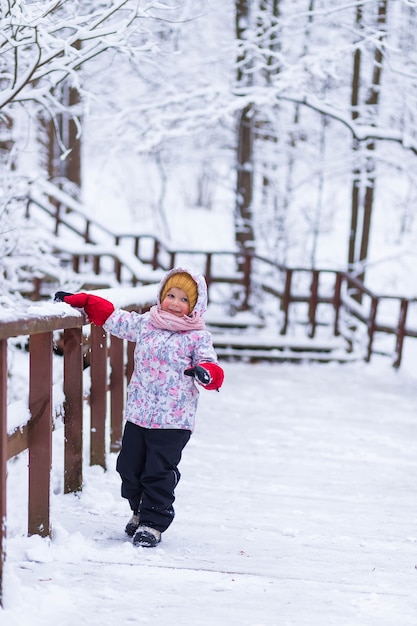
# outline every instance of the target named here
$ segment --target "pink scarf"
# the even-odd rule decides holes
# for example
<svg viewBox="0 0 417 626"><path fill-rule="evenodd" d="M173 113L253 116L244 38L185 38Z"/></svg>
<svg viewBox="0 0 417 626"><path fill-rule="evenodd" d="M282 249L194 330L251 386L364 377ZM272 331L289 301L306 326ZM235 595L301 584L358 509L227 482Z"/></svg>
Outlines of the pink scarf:
<svg viewBox="0 0 417 626"><path fill-rule="evenodd" d="M197 311L193 311L190 316L177 317L171 313L160 310L156 304L150 310L150 316L152 324L159 329L174 331L184 331L201 330L205 329L205 322Z"/></svg>

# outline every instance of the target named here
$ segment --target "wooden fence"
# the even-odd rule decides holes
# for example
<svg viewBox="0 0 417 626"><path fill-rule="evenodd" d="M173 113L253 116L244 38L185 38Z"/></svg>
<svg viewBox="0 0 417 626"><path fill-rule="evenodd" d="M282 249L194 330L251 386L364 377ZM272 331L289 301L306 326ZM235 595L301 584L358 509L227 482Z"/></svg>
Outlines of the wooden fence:
<svg viewBox="0 0 417 626"><path fill-rule="evenodd" d="M381 351L391 358L394 368L401 365L405 337L417 338L417 298L376 294L350 273L335 270L284 266L260 255L228 251L170 250L167 245L151 234L114 233L88 215L81 204L47 181L40 181L33 186L27 201L27 216L36 206L52 220L52 230L56 235L65 234L65 230L74 234L85 244L84 248L70 254L74 272L82 272L82 261L90 264L93 274L101 276L107 259L112 259L114 277L121 284L148 284L155 280L143 267L154 270L165 270L192 259L193 265L199 265L206 278L210 296L214 285L226 284L237 288L233 293L236 309L256 309L256 297L267 294L276 300L275 309L279 318L279 333L285 336L293 325L294 311L305 304L303 323L310 337L314 337L318 327L324 324L336 335L343 335L354 346L356 336L366 335L364 357L368 362L374 352L380 351L375 340L383 335L394 337L394 346ZM41 281L37 277L34 282L33 299L40 298ZM330 315L321 315L324 307L330 311ZM110 247L107 251L102 247L107 243ZM259 304L265 308L262 296Z"/></svg>
<svg viewBox="0 0 417 626"><path fill-rule="evenodd" d="M0 323L0 516L2 523L0 538L0 601L4 559L6 552L6 480L8 459L28 448L29 456L28 533L46 536L50 533L49 504L53 417L52 394L54 333L63 333L64 438L64 493L79 491L82 487L83 407L83 365L82 330L86 320L78 314L69 316L29 317ZM291 326L294 308L301 307L309 336L313 338L321 325L331 326L333 335L344 335L349 341L361 326L366 342L364 359L368 361L375 350L375 335L388 335L394 338L393 365L399 368L405 337L417 338L417 299L411 299L376 295L350 274L328 270L283 267L267 259L251 254L245 255L242 273L227 275L226 253L203 253L208 286L211 290L220 285L229 285L232 290L239 288L241 293L237 298L239 307L256 309L257 302L261 300L261 308L276 307L277 333L286 334ZM92 326L90 339L91 406L90 445L90 463L106 466L106 450L117 451L120 445L126 379L130 378L133 366L133 344L126 344L115 337L107 338L103 329ZM30 363L28 404L31 420L11 434L7 428L8 340L13 337L27 337ZM105 442L105 422L108 396L110 404L110 442ZM171 252L170 266L180 262L181 252ZM150 307L150 302L140 310Z"/></svg>
<svg viewBox="0 0 417 626"><path fill-rule="evenodd" d="M76 492L82 489L83 473L82 468L84 432L83 427L83 328L86 319L81 315L29 317L0 324L0 500L0 518L2 522L0 538L0 605L2 601L3 566L6 554L7 504L7 460L28 449L29 459L28 484L28 534L50 535L50 477L52 465L52 436L54 417L52 394L54 336L63 334L64 441L64 493ZM108 338L102 328L91 326L90 343L90 370L91 374L90 407L90 464L106 467L106 450L116 451L120 448L126 380L130 378L133 368L133 344L114 337ZM31 420L12 432L8 432L8 342L13 336L28 342L29 374L28 405ZM105 442L105 427L108 395L110 406L110 442ZM139 311L150 308L144 305Z"/></svg>
<svg viewBox="0 0 417 626"><path fill-rule="evenodd" d="M302 323L306 326L308 337L315 337L318 327L326 325L332 334L344 336L353 347L357 337L362 337L364 357L369 362L373 353L380 351L375 341L382 336L392 336L394 345L381 351L392 359L393 366L397 368L401 365L405 337L417 338L417 298L375 294L351 273L333 270L284 266L265 257L252 253L239 253L231 251L171 250L154 235L129 233L116 235L88 216L80 204L50 183L42 182L32 189L27 205L27 215L37 206L52 219L54 233L59 236L63 228L75 234L88 247L71 254L71 263L75 272L81 272L81 261L90 262L93 273L98 276L102 274L104 262L111 256L114 275L120 284L148 284L154 281L149 273L143 271L143 267L155 270L165 270L192 260L193 266L199 266L207 281L210 298L216 285L230 285L234 303L229 309L250 309L257 312L257 308L275 310L278 322L277 332L283 335L289 334L295 316L294 311L304 305ZM40 297L38 278L34 288L34 297ZM106 241L112 248L107 252L102 248ZM125 250L130 250L134 261L128 258ZM275 302L264 302L269 295Z"/></svg>

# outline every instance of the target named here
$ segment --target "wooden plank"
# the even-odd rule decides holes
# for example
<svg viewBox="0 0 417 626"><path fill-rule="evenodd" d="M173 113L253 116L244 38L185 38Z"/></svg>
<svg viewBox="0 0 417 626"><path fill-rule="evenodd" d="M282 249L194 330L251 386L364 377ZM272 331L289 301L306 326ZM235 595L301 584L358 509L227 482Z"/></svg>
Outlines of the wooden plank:
<svg viewBox="0 0 417 626"><path fill-rule="evenodd" d="M29 428L27 423L25 425L17 429L12 433L8 435L7 455L9 459L19 454L28 448L29 442L28 434Z"/></svg>
<svg viewBox="0 0 417 626"><path fill-rule="evenodd" d="M234 315L229 315L212 312L209 308L205 316L205 321L211 332L216 332L215 328L224 329L229 329L238 331L252 328L257 329L262 329L265 327L265 323L256 315L250 312L238 313Z"/></svg>
<svg viewBox="0 0 417 626"><path fill-rule="evenodd" d="M329 352L336 348L343 348L345 345L344 341L339 338L331 340L323 340L282 336L275 337L253 334L247 334L237 335L229 334L219 335L213 334L213 344L216 350L222 348L245 349L269 351L274 350L308 351L323 352Z"/></svg>
<svg viewBox="0 0 417 626"><path fill-rule="evenodd" d="M64 394L65 398L64 407L65 440L64 457L64 493L70 493L80 491L82 487L83 432L83 383L82 379L83 365L82 328L73 328L64 330Z"/></svg>
<svg viewBox="0 0 417 626"><path fill-rule="evenodd" d="M5 338L23 335L30 335L68 328L77 327L81 327L85 322L85 316L81 314L76 315L60 316L27 317L8 321L3 321L0 325L0 339Z"/></svg>
<svg viewBox="0 0 417 626"><path fill-rule="evenodd" d="M124 343L122 339L112 336L110 348L110 366L111 370L110 379L110 397L111 407L110 426L111 430L110 435L110 448L112 452L117 452L121 446L123 418L124 396L125 396L124 383Z"/></svg>
<svg viewBox="0 0 417 626"><path fill-rule="evenodd" d="M28 534L37 534L47 537L50 533L49 509L50 505L50 475L52 463L52 372L53 332L31 335L30 340L29 409L31 414L31 419L29 423L29 493L28 514Z"/></svg>
<svg viewBox="0 0 417 626"><path fill-rule="evenodd" d="M281 351L267 350L251 350L227 348L221 348L216 351L220 361L225 360L233 360L247 362L267 361L274 362L294 362L311 361L327 363L332 362L344 363L358 360L362 360L362 356L357 354L338 351L334 353L323 352L303 351L296 352L285 350Z"/></svg>
<svg viewBox="0 0 417 626"><path fill-rule="evenodd" d="M8 456L7 445L8 438L7 437L7 339L0 339L0 525L1 523L0 532L0 606L3 606L3 567L5 559L6 549L6 518L7 512L6 493L7 465Z"/></svg>
<svg viewBox="0 0 417 626"><path fill-rule="evenodd" d="M127 357L126 374L126 378L128 384L130 380L134 370L134 353L136 345L136 343L134 342L128 342L127 349Z"/></svg>
<svg viewBox="0 0 417 626"><path fill-rule="evenodd" d="M107 382L107 336L103 328L91 325L91 390L90 394L91 414L90 449L90 465L99 465L106 470L105 445L105 433Z"/></svg>

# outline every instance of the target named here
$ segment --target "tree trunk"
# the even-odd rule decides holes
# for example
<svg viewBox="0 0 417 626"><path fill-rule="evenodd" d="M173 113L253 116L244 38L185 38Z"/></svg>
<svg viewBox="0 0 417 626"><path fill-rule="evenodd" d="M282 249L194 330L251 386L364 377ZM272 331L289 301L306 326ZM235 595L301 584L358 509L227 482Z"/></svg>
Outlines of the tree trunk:
<svg viewBox="0 0 417 626"><path fill-rule="evenodd" d="M66 178L80 189L82 184L81 165L81 141L78 135L78 128L73 118L68 116L65 121L67 126L68 142L68 147L70 151L65 161ZM79 92L74 88L70 86L68 96L70 111L78 108L80 104L80 99Z"/></svg>
<svg viewBox="0 0 417 626"><path fill-rule="evenodd" d="M262 208L262 212L266 215L266 220L271 238L269 242L270 250L269 254L276 260L280 260L281 247L280 243L285 237L285 219L279 205L279 193L276 182L277 178L277 152L278 138L268 119L264 119L261 113L257 112L256 134L255 139L256 145L260 145L262 156L262 162L258 164L262 168L260 200ZM259 0L259 10L257 30L261 35L265 48L265 65L262 74L267 86L271 85L276 75L281 71L276 55L280 51L281 45L278 21L280 16L280 6L281 0ZM278 117L280 113L278 105L274 114ZM272 216L272 223L268 217Z"/></svg>
<svg viewBox="0 0 417 626"><path fill-rule="evenodd" d="M348 268L352 269L354 265L355 261L356 240L358 233L359 205L360 183L360 170L356 167L353 172L352 193L351 216L351 220L349 237L348 256ZM359 46L354 53L353 67L352 86L351 101L352 119L355 120L359 117L358 105L359 107L359 94L361 71L361 58L362 54ZM362 25L362 6L358 4L356 12L356 23L357 29ZM358 140L354 140L353 147L353 153L357 152L359 148Z"/></svg>
<svg viewBox="0 0 417 626"><path fill-rule="evenodd" d="M62 112L49 119L41 118L40 123L43 130L40 141L44 148L45 154L45 163L48 179L53 181L63 188L66 182L70 183L73 191L79 192L82 183L81 166L81 141L79 135L79 124L74 119L80 120L80 96L78 90L66 82L57 87L59 97L62 107ZM80 42L75 42L74 47L80 49ZM62 158L65 152L65 158Z"/></svg>
<svg viewBox="0 0 417 626"><path fill-rule="evenodd" d="M350 268L359 267L361 281L365 279L365 266L368 256L374 197L376 174L375 152L376 148L375 142L371 141L365 144L364 171L358 168L354 170L352 196L351 229L349 243L348 263ZM385 30L387 18L387 8L388 0L379 0L378 5L378 14L376 24L377 38L379 42L374 51L372 80L369 89L369 95L364 103L368 116L371 120L371 125L376 125L378 110L383 62L383 44L385 37ZM355 52L354 63L354 70L352 84L352 119L360 119L359 96L361 54L359 49ZM363 15L362 6L358 4L356 21L358 27L362 27ZM360 148L355 141L354 150ZM365 185L361 182L365 180Z"/></svg>
<svg viewBox="0 0 417 626"><path fill-rule="evenodd" d="M235 238L240 251L244 252L255 249L252 208L253 186L253 113L251 104L244 106L239 116L237 126L237 165L235 215ZM248 87L251 83L251 74L244 72L248 64L247 53L244 46L244 34L249 26L249 0L238 0L236 4L236 36L242 45L242 49L237 60L237 82L239 87Z"/></svg>
<svg viewBox="0 0 417 626"><path fill-rule="evenodd" d="M254 249L255 245L254 238L252 208L253 184L253 147L252 108L249 104L241 113L238 125L237 169L236 212L235 222L236 236L236 240L238 244L238 248L243 251Z"/></svg>

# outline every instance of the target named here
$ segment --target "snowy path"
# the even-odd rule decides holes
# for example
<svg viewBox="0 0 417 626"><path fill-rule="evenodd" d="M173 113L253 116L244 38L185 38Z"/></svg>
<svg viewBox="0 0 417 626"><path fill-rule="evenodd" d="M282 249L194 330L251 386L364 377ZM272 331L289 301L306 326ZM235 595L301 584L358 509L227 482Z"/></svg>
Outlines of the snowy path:
<svg viewBox="0 0 417 626"><path fill-rule="evenodd" d="M119 496L119 480L114 470L115 456L111 456L108 471L85 467L86 485L81 497L63 496L60 474L54 475L52 505L53 541L25 536L26 513L20 498L25 469L23 459L9 468L9 519L4 611L0 611L0 626L130 625L137 624L192 626L415 626L417 622L417 436L416 381L383 365L256 365L226 364L226 384L221 393L202 393L196 432L184 453L176 505L177 516L158 549L135 549L122 533L129 511ZM57 443L54 453L58 458L61 444Z"/></svg>

